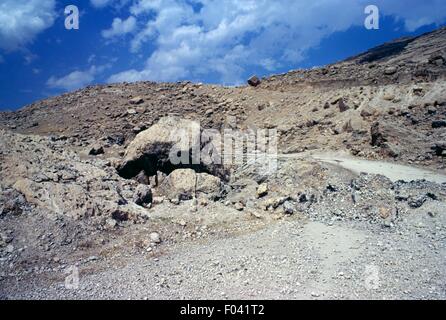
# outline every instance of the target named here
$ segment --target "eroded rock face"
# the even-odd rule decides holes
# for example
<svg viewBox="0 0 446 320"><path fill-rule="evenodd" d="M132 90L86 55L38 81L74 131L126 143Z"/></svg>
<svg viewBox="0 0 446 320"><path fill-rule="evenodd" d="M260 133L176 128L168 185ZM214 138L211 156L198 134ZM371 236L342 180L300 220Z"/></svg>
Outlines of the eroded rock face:
<svg viewBox="0 0 446 320"><path fill-rule="evenodd" d="M176 169L187 168L191 168L198 172L209 172L215 174L219 174L223 172L222 166L211 162L203 163L200 158L200 153L203 147L210 143L210 140L205 138L198 122L169 116L161 119L159 122L148 129L138 134L128 147L125 153L123 160L117 169L119 174L126 179L134 178L143 171L148 176L156 175L158 171L168 174Z"/></svg>

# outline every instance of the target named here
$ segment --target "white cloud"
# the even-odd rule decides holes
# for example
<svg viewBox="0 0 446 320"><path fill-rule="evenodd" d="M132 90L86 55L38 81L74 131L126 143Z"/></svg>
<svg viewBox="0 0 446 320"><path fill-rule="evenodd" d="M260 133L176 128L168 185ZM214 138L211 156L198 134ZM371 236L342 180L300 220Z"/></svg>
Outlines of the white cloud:
<svg viewBox="0 0 446 320"><path fill-rule="evenodd" d="M134 31L136 27L136 18L132 16L125 20L118 18L114 18L111 28L106 30L102 31L102 36L105 38L109 39L114 37L118 37Z"/></svg>
<svg viewBox="0 0 446 320"><path fill-rule="evenodd" d="M36 36L43 31L53 25L55 17L55 0L2 0L0 3L0 49L11 51L22 48L33 41Z"/></svg>
<svg viewBox="0 0 446 320"><path fill-rule="evenodd" d="M446 21L446 1L442 0L428 0L422 1L416 0L394 1L379 0L379 6L384 14L392 15L404 22L406 30L413 31L423 26L432 24L439 25Z"/></svg>
<svg viewBox="0 0 446 320"><path fill-rule="evenodd" d="M90 84L94 81L96 75L100 74L106 69L110 67L108 64L103 66L91 66L88 70L80 71L78 70L70 73L62 77L58 78L54 76L50 77L47 82L47 87L54 89L61 89L69 91L75 90L86 86Z"/></svg>
<svg viewBox="0 0 446 320"><path fill-rule="evenodd" d="M239 83L245 76L246 69L259 68L272 72L284 64L296 64L304 59L307 51L335 32L344 31L353 26L363 26L365 17L364 8L369 4L369 0L309 0L305 1L279 0L272 2L268 0L229 0L223 1L203 0L138 0L130 8L130 13L138 19L138 25L145 26L136 32L130 43L130 49L133 53L144 54L145 44L150 44L151 52L147 55L144 67L140 70L132 69L113 75L109 78L110 82L145 80L172 81L186 78L190 79L199 78L204 75L211 76L225 83ZM423 25L444 22L446 15L446 1L442 0L418 1L419 0L397 1L375 0L382 13L402 20L407 30L412 31Z"/></svg>

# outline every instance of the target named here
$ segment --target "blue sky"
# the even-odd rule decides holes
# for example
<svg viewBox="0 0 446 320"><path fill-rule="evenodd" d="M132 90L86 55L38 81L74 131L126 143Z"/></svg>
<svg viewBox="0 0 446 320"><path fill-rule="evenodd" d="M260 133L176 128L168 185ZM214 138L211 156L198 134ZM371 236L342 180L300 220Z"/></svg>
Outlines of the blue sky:
<svg viewBox="0 0 446 320"><path fill-rule="evenodd" d="M172 81L187 80L228 85L241 84L250 74L266 75L327 64L338 61L395 38L427 32L446 23L446 0L300 0L115 0L0 0L0 110L13 110L35 101L92 84L139 80ZM68 5L76 5L80 11L80 30L65 30L64 8ZM380 10L380 29L368 30L364 27L365 7L374 3Z"/></svg>

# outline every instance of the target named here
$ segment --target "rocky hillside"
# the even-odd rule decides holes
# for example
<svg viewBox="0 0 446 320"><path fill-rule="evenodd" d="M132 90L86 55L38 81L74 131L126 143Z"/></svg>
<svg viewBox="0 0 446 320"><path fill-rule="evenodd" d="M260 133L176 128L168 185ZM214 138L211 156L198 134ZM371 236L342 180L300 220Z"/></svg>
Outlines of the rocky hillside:
<svg viewBox="0 0 446 320"><path fill-rule="evenodd" d="M0 298L67 298L129 297L148 298L215 297L217 288L224 286L228 297L289 298L403 298L445 298L446 188L446 32L444 28L422 36L396 40L339 63L309 70L298 70L262 79L253 79L244 87L225 87L184 82L168 83L139 82L94 86L37 102L15 112L0 112ZM198 121L202 128L191 135L192 140L205 137L200 146L216 145L203 129L238 129L242 132L276 128L278 135L277 170L268 170L268 157L249 164L225 166L203 161L188 165L171 164L171 149L179 142L170 134L175 130L193 128ZM361 268L370 265L380 267L386 282L380 291L357 291L362 285ZM71 291L63 286L64 273L73 266L79 268L83 278L80 291ZM192 157L192 148L181 144L178 151ZM236 259L222 258L227 252Z"/></svg>
<svg viewBox="0 0 446 320"><path fill-rule="evenodd" d="M161 84L146 82L89 87L75 92L37 102L16 112L0 113L0 127L20 133L49 135L68 139L72 145L88 148L92 141L101 140L107 147L113 144L126 145L141 131L149 127L162 117L173 114L200 121L204 128L220 128L229 116L235 116L239 128L277 128L280 132L281 151L286 152L298 152L310 149L345 149L358 156L370 158L383 157L398 158L402 161L436 167L442 164L441 151L436 144L444 140L445 114L446 99L444 77L446 73L446 28L415 38L403 39L388 43L345 61L317 69L293 71L263 79L261 84L255 88L249 86L230 88L189 83ZM375 139L371 135L384 135L383 139Z"/></svg>

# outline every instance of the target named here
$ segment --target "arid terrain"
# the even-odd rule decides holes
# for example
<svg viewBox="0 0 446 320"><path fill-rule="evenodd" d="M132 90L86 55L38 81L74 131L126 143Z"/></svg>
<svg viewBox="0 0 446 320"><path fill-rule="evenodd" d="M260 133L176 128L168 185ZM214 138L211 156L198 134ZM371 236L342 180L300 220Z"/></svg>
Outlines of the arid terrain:
<svg viewBox="0 0 446 320"><path fill-rule="evenodd" d="M446 32L445 28L418 37L396 40L341 62L309 70L296 70L262 79L240 87L226 87L187 82L175 83L138 82L93 86L38 102L14 112L0 112L0 299L446 299ZM216 150L222 142L209 136L209 132L277 132L277 149L251 161L246 147L236 148L246 161L225 166L214 161L216 153L209 152L210 160L191 164L172 164L170 151L179 144L172 132L184 130L201 146ZM178 150L191 157L193 147L180 143ZM268 146L274 143L273 135L264 137ZM191 129L198 121L200 125L198 134ZM277 167L270 168L272 158L277 159Z"/></svg>

